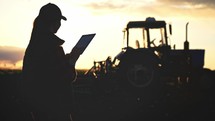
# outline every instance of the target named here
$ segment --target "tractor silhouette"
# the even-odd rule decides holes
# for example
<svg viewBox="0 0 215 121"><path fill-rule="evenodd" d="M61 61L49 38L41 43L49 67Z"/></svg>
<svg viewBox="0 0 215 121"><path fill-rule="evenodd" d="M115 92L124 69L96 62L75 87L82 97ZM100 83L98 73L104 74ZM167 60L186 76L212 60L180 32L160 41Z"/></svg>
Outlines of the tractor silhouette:
<svg viewBox="0 0 215 121"><path fill-rule="evenodd" d="M204 57L205 49L189 49L189 43L187 39L187 34L188 22L186 25L186 39L184 43L184 49L175 49L175 44L172 48L170 44L171 42L169 35L172 35L172 25L168 24L164 21L157 21L155 18L149 17L144 21L129 21L125 29L123 30L124 34L124 38L126 41L126 45L119 54L115 56L113 61L110 56L104 61L94 61L94 66L85 73L96 79L103 79L118 80L119 84L124 86L128 88L148 88L152 85L162 85L166 84L173 85L183 84L187 84L199 77L204 67Z"/></svg>

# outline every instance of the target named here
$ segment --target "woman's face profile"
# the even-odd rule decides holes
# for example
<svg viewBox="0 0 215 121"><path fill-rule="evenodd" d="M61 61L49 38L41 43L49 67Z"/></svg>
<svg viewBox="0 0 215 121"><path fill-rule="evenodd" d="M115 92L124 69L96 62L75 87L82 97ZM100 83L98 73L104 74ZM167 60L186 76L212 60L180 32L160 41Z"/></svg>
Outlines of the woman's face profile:
<svg viewBox="0 0 215 121"><path fill-rule="evenodd" d="M58 20L54 22L53 23L51 27L51 31L54 33L58 33L57 32L61 25L61 20Z"/></svg>
<svg viewBox="0 0 215 121"><path fill-rule="evenodd" d="M56 20L58 21L55 21L50 24L50 29L49 27L50 32L54 33L58 33L57 32L61 25L61 20Z"/></svg>

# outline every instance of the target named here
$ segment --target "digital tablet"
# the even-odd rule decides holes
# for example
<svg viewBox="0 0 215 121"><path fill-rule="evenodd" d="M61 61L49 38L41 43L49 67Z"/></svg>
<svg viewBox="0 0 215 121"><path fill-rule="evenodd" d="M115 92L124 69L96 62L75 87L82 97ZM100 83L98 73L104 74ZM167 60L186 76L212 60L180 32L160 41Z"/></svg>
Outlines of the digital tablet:
<svg viewBox="0 0 215 121"><path fill-rule="evenodd" d="M74 47L74 48L79 50L80 54L82 54L89 44L96 34L94 32L93 34L89 34L83 35L81 37Z"/></svg>

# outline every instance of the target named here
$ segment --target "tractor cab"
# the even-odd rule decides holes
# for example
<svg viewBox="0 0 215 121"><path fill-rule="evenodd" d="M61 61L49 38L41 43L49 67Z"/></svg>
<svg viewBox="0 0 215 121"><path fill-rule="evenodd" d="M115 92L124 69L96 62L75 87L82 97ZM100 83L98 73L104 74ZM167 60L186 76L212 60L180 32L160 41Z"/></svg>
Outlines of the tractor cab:
<svg viewBox="0 0 215 121"><path fill-rule="evenodd" d="M164 21L158 21L151 17L147 17L145 21L129 21L125 29L123 30L124 34L124 39L126 39L126 44L125 46L119 54L114 57L113 63L114 67L118 67L119 63L121 62L123 56L123 61L129 62L127 61L132 59L137 59L146 61L146 58L153 58L154 65L158 65L160 63L158 58L163 58L164 53L168 52L171 48L168 41L166 22ZM172 28L170 24L169 26L169 31L170 35L172 32ZM125 54L126 56L123 55ZM137 57L132 57L135 56Z"/></svg>
<svg viewBox="0 0 215 121"><path fill-rule="evenodd" d="M124 35L127 41L126 46L128 48L132 48L136 49L143 48L156 48L162 46L168 46L168 39L167 35L166 22L164 21L156 21L155 18L148 17L145 21L130 21L124 31ZM171 25L170 27L170 34L171 32Z"/></svg>

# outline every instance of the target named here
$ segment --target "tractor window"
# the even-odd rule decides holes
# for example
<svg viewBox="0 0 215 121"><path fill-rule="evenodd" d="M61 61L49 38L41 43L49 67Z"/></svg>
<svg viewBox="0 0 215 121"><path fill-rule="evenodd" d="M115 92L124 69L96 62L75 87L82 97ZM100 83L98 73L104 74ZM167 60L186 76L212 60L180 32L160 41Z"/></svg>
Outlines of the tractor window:
<svg viewBox="0 0 215 121"><path fill-rule="evenodd" d="M136 49L139 48L145 48L146 46L146 33L145 33L143 28L137 28L133 29L129 29L129 46Z"/></svg>
<svg viewBox="0 0 215 121"><path fill-rule="evenodd" d="M167 44L165 42L165 38L164 34L165 36L164 30L165 32L164 28L157 28L149 29L149 38L148 38L146 29L142 28L136 28L132 29L129 29L129 46L135 49L140 48L148 48L148 45L147 40L150 39L150 45L151 47L155 47L163 45Z"/></svg>
<svg viewBox="0 0 215 121"><path fill-rule="evenodd" d="M149 29L149 31L150 35L149 33L150 37L151 47L155 47L167 44L165 42L165 38L164 34L165 36L164 29L165 28L157 28L155 29Z"/></svg>

